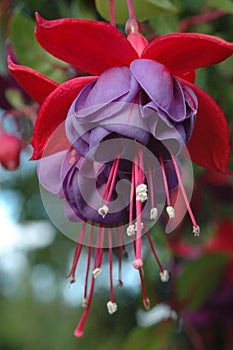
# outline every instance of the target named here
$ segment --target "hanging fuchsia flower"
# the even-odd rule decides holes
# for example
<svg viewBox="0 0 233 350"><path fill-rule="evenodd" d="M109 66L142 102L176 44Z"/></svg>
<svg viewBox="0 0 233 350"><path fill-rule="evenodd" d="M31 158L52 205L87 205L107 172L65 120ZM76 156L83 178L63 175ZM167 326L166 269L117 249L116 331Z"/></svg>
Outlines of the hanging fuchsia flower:
<svg viewBox="0 0 233 350"><path fill-rule="evenodd" d="M39 164L38 174L41 183L49 191L65 199L65 213L71 221L84 222L79 236L73 264L69 277L71 282L75 282L75 272L84 242L89 245L84 296L85 312L75 332L76 336L82 336L84 323L90 308L96 278L100 272L103 256L103 247L108 245L110 273L110 300L107 305L110 315L117 310L114 295L112 269L112 247L118 246L120 272L122 255L125 251L126 237L132 239L135 251L134 267L139 270L145 307L149 308L149 302L145 291L142 269L143 263L141 255L142 233L144 232L160 269L160 277L163 282L168 280L168 272L164 270L157 256L148 229L155 223L162 211L163 203L167 202L166 210L170 220L175 217L175 211L171 201L171 191L179 185L192 221L194 235L199 235L199 228L193 214L182 182L180 166L178 158L187 144L191 159L204 167L228 173L227 167L230 153L228 130L226 120L221 110L208 94L193 84L195 77L195 69L218 63L230 56L233 51L233 45L213 36L192 33L167 35L157 38L150 43L139 33L136 20L130 19L127 25L128 39L114 27L106 23L85 20L67 19L47 21L37 15L36 37L39 43L51 54L93 75L72 79L60 85L29 68L16 65L9 61L9 68L11 73L33 99L42 105L36 122L32 143L34 147L33 159L42 159ZM95 250L90 289L88 295L88 286L92 248L95 244ZM61 128L63 137L53 138L57 128ZM96 242L93 234L97 229ZM122 283L119 271L119 284Z"/></svg>

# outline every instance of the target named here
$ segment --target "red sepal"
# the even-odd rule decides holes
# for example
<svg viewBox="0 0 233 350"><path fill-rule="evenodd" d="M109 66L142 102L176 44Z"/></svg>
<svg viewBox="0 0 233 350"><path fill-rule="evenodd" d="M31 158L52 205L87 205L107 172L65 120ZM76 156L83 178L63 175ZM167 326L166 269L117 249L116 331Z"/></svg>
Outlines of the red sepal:
<svg viewBox="0 0 233 350"><path fill-rule="evenodd" d="M217 170L229 175L228 165L230 157L230 148L228 124L224 115L220 108L212 98L212 97L200 88L190 83L183 81L184 84L189 86L195 93L198 99L198 111L193 133L190 140L187 145L188 150L193 161L203 167L212 170Z"/></svg>
<svg viewBox="0 0 233 350"><path fill-rule="evenodd" d="M31 142L34 148L34 152L31 159L38 159L42 157L45 147L52 134L65 119L67 115L69 109L73 101L80 91L89 83L95 80L97 77L80 77L68 81L58 86L47 98L43 104L38 115L34 130L33 138ZM63 144L62 140L57 140L61 145ZM50 148L51 151L51 145Z"/></svg>
<svg viewBox="0 0 233 350"><path fill-rule="evenodd" d="M119 30L107 23L89 20L67 19L62 19L47 21L36 13L37 24L35 34L38 41L44 49L56 57L94 75L99 75L104 71L112 67L129 66L131 61L138 58L138 55L129 42Z"/></svg>
<svg viewBox="0 0 233 350"><path fill-rule="evenodd" d="M142 55L142 58L153 59L163 64L175 75L179 76L181 74L185 73L196 70L195 69L216 64L224 60L233 54L233 44L217 37L205 34L191 33L176 33L162 36L155 39L146 47Z"/></svg>
<svg viewBox="0 0 233 350"><path fill-rule="evenodd" d="M40 73L36 71L31 68L15 64L9 56L8 59L8 66L10 74L14 77L19 84L27 93L30 97L38 103L42 104L49 94L57 88L58 84Z"/></svg>

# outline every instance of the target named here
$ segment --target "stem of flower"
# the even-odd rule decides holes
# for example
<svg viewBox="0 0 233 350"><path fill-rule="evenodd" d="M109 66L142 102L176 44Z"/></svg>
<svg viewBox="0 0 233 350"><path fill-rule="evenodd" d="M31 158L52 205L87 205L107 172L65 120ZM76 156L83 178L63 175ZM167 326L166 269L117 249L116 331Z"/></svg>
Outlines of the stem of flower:
<svg viewBox="0 0 233 350"><path fill-rule="evenodd" d="M227 13L223 11L219 10L215 10L195 16L187 18L181 21L180 20L179 27L180 32L185 32L189 27L197 25L201 23L204 23L209 22L224 16L228 14Z"/></svg>

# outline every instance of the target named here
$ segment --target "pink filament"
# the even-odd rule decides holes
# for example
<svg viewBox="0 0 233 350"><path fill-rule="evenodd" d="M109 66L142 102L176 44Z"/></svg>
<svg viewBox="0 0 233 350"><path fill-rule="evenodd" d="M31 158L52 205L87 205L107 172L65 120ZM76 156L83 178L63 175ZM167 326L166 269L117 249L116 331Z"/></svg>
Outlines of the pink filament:
<svg viewBox="0 0 233 350"><path fill-rule="evenodd" d="M83 333L83 328L85 324L87 317L88 316L91 305L91 304L93 297L95 281L94 275L92 278L90 291L88 299L88 303L86 308L76 329L75 330L74 335L77 337L82 337Z"/></svg>
<svg viewBox="0 0 233 350"><path fill-rule="evenodd" d="M160 161L161 167L164 183L166 195L167 201L167 205L170 206L171 206L171 203L169 191L167 178L164 164L163 159L161 153L160 156Z"/></svg>
<svg viewBox="0 0 233 350"><path fill-rule="evenodd" d="M151 206L153 209L155 204L154 197L153 181L152 175L150 163L148 162L149 179L150 195L151 202Z"/></svg>
<svg viewBox="0 0 233 350"><path fill-rule="evenodd" d="M181 191L186 205L188 211L190 216L190 218L194 227L198 227L197 223L194 216L188 200L186 192L181 178L180 173L178 168L177 163L173 154L171 154L172 159L175 170L178 180Z"/></svg>
<svg viewBox="0 0 233 350"><path fill-rule="evenodd" d="M103 201L107 195L111 181L112 181L112 178L115 168L116 159L115 159L109 174L108 180L105 187L102 197Z"/></svg>
<svg viewBox="0 0 233 350"><path fill-rule="evenodd" d="M71 270L68 276L74 278L75 274L75 273L80 256L82 251L82 247L83 247L82 243L84 239L86 231L86 221L85 221L82 226L76 246L73 262Z"/></svg>
<svg viewBox="0 0 233 350"><path fill-rule="evenodd" d="M138 269L139 268L143 265L143 263L141 259L142 239L142 233L141 220L142 202L137 200L136 201L136 220L137 224L136 241L136 249L135 258L136 258L133 263L134 267ZM139 185L139 180L140 182L139 175L139 171L138 166L135 162L134 164L135 180L135 184L136 186Z"/></svg>
<svg viewBox="0 0 233 350"><path fill-rule="evenodd" d="M147 228L146 224L145 223L145 228L146 234L150 247L155 258L161 272L165 271L164 270L160 261L155 250L153 243Z"/></svg>
<svg viewBox="0 0 233 350"><path fill-rule="evenodd" d="M89 274L90 268L91 257L92 247L92 243L94 230L94 226L92 224L91 228L89 240L88 245L88 249L87 264L85 280L84 295L84 299L88 298L87 297L88 281Z"/></svg>
<svg viewBox="0 0 233 350"><path fill-rule="evenodd" d="M114 160L114 166L113 164L114 169L112 179L111 184L108 195L106 202L108 203L110 201L113 191L115 184L115 182L117 174L120 158L119 157Z"/></svg>
<svg viewBox="0 0 233 350"><path fill-rule="evenodd" d="M135 179L135 168L133 163L132 168L131 185L130 197L130 201L129 216L129 224L131 225L133 221L133 205L134 195Z"/></svg>
<svg viewBox="0 0 233 350"><path fill-rule="evenodd" d="M110 281L110 294L111 302L114 303L114 293L113 280L112 269L113 265L112 252L112 241L111 230L109 227L108 233L109 243L108 241L109 245L109 265Z"/></svg>

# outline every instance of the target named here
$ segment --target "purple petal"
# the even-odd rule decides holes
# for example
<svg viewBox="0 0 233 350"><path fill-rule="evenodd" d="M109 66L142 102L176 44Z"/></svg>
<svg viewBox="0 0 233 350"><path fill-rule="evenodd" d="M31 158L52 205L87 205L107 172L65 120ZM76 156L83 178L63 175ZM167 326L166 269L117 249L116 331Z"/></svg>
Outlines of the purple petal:
<svg viewBox="0 0 233 350"><path fill-rule="evenodd" d="M147 59L139 59L133 61L130 67L131 71L143 89L155 104L160 115L164 115L174 121L179 122L184 120L186 116L185 102L183 93L182 88L178 80L172 77L170 73L165 66L155 61Z"/></svg>
<svg viewBox="0 0 233 350"><path fill-rule="evenodd" d="M61 173L63 161L64 161L67 151L63 151L43 158L38 162L38 169L37 167L38 176L39 180L43 187L49 191L50 192L56 194L56 195L61 194L62 186L62 173Z"/></svg>

